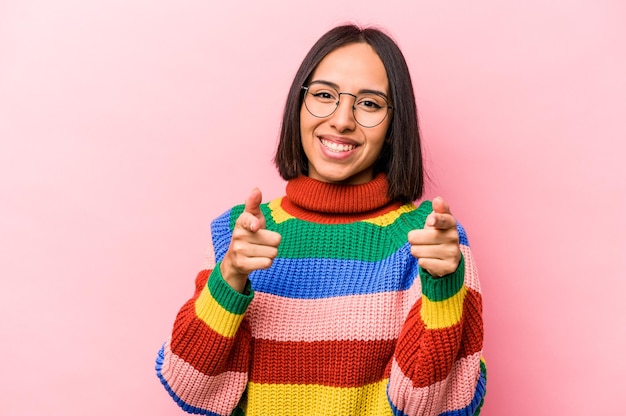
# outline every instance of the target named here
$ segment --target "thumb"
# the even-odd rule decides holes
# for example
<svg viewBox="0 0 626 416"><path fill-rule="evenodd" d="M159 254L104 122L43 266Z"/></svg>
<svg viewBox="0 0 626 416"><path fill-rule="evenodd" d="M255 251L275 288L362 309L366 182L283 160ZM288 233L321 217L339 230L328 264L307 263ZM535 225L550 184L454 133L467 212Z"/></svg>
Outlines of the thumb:
<svg viewBox="0 0 626 416"><path fill-rule="evenodd" d="M260 206L262 199L262 193L258 188L254 188L246 199L244 211L252 215L248 227L251 231L255 232L260 229L265 228L265 219L261 211Z"/></svg>

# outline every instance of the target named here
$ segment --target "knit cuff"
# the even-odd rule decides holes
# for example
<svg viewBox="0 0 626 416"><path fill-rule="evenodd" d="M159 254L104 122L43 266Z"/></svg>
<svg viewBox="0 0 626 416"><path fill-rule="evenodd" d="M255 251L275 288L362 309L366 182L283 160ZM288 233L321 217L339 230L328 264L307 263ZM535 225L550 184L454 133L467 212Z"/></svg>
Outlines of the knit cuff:
<svg viewBox="0 0 626 416"><path fill-rule="evenodd" d="M208 288L213 298L226 310L234 314L240 315L245 313L254 296L254 290L253 292L249 279L246 283L244 293L241 293L232 288L223 278L220 268L221 262L218 262L214 268L208 280Z"/></svg>
<svg viewBox="0 0 626 416"><path fill-rule="evenodd" d="M465 269L464 258L462 255L457 269L452 273L439 278L434 277L424 269L420 267L419 270L419 274L422 286L422 293L432 301L441 301L449 298L458 293L464 284L464 274Z"/></svg>

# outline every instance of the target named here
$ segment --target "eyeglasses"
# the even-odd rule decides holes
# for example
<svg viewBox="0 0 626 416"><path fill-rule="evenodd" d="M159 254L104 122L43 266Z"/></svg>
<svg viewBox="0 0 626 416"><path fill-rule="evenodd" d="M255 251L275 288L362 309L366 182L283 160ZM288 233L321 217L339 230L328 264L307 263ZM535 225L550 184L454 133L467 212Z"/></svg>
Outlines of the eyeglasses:
<svg viewBox="0 0 626 416"><path fill-rule="evenodd" d="M341 95L348 95L354 97L354 103L352 106L353 115L357 123L362 126L368 128L374 127L382 123L385 119L390 109L394 109L388 103L384 96L375 92L367 92L356 95L350 93L337 91L334 87L322 82L313 82L307 86L301 86L305 92L304 103L309 113L318 118L325 118L331 116L339 106Z"/></svg>

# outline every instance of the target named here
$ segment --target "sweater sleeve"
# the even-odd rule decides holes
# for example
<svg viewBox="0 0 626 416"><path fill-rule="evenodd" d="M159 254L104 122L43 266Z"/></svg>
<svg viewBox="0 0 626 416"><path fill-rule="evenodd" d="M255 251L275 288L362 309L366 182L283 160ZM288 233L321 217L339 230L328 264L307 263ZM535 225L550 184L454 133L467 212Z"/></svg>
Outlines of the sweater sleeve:
<svg viewBox="0 0 626 416"><path fill-rule="evenodd" d="M230 415L238 404L246 388L250 356L250 328L245 318L245 313L254 295L249 283L244 294L235 291L222 278L218 253L218 263L209 260L208 267L197 275L195 294L182 307L176 317L171 336L163 345L158 354L156 362L156 372L164 387L180 407L188 413L211 415ZM215 259L212 246L208 258Z"/></svg>
<svg viewBox="0 0 626 416"><path fill-rule="evenodd" d="M401 330L391 368L388 395L394 415L420 416L424 415L455 416L473 416L479 414L486 390L486 370L482 354L483 339L482 300L476 266L463 228L458 224L462 257L456 272L441 278L434 278L423 269L419 268L419 278L422 293L410 310Z"/></svg>

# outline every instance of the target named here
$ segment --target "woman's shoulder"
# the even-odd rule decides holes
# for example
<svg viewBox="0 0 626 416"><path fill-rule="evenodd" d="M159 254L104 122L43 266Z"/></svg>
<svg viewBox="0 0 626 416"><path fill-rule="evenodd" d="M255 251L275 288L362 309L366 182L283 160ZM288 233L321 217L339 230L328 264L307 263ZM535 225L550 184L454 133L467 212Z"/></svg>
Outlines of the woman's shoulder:
<svg viewBox="0 0 626 416"><path fill-rule="evenodd" d="M409 229L418 229L423 228L427 217L432 210L432 202L429 200L421 200L423 201L412 202L404 204L397 210L401 212L399 219L403 219L401 223L406 225Z"/></svg>

